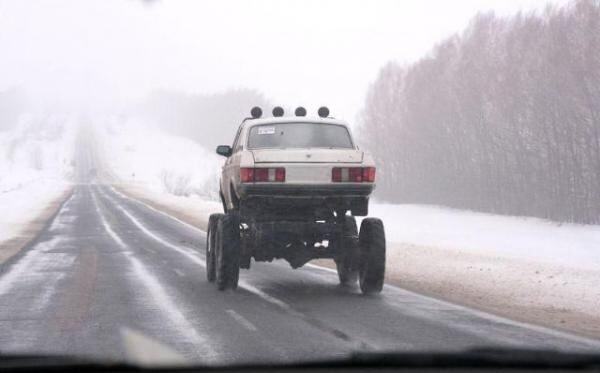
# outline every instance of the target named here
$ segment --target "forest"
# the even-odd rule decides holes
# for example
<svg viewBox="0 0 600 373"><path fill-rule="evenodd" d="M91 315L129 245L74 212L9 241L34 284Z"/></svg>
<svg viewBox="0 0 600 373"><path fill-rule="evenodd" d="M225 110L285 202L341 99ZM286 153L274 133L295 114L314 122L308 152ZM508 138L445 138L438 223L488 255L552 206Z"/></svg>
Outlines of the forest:
<svg viewBox="0 0 600 373"><path fill-rule="evenodd" d="M360 118L360 140L374 155L378 164L378 197L388 202L433 204L493 213L539 217L565 222L600 223L600 1L576 0L563 7L547 7L544 11L503 17L488 13L476 15L466 30L441 42L424 58L407 66L392 62L384 66L369 90Z"/></svg>

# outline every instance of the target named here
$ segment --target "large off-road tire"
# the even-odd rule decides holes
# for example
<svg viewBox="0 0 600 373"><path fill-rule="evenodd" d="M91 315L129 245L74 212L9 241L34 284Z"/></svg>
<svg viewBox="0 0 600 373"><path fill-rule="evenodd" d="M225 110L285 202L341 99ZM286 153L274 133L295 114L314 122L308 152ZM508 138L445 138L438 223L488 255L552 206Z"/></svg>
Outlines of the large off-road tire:
<svg viewBox="0 0 600 373"><path fill-rule="evenodd" d="M239 214L236 212L229 212L222 217L217 223L216 248L215 254L216 260L216 282L218 290L236 289L238 284L239 274L240 248L240 234L239 230L240 224Z"/></svg>
<svg viewBox="0 0 600 373"><path fill-rule="evenodd" d="M341 243L341 247L343 254L335 260L338 275L341 286L350 286L355 285L358 279L358 231L356 221L353 216L345 216L344 227Z"/></svg>
<svg viewBox="0 0 600 373"><path fill-rule="evenodd" d="M220 190L219 194L223 209L224 213L228 212L227 211L227 208L224 197L222 192Z"/></svg>
<svg viewBox="0 0 600 373"><path fill-rule="evenodd" d="M386 256L386 245L384 227L382 221L376 218L366 218L362 220L359 236L359 282L361 291L365 294L372 294L381 292L384 283Z"/></svg>
<svg viewBox="0 0 600 373"><path fill-rule="evenodd" d="M207 233L206 248L205 258L206 260L206 274L208 282L214 282L216 278L216 260L215 256L216 242L216 232L218 221L223 218L224 214L217 213L219 214L211 214L209 218Z"/></svg>

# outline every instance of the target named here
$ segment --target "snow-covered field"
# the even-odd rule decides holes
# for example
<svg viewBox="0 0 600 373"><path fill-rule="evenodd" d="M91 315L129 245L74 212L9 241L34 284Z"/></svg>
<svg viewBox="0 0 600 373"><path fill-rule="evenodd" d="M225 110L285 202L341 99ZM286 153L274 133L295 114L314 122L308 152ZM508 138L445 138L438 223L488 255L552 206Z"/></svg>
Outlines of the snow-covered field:
<svg viewBox="0 0 600 373"><path fill-rule="evenodd" d="M32 234L30 225L54 203L63 196L68 189L74 172L73 152L75 143L76 127L74 118L32 115L22 116L12 130L0 132L0 262L8 256L7 242L23 235Z"/></svg>

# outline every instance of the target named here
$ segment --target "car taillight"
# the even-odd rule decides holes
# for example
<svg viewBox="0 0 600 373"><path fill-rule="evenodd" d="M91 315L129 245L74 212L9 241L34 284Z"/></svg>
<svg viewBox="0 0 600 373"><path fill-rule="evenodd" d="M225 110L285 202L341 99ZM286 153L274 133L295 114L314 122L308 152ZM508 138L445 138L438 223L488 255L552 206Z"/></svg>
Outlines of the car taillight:
<svg viewBox="0 0 600 373"><path fill-rule="evenodd" d="M362 181L365 182L374 182L375 180L376 168L374 167L364 167L362 171Z"/></svg>
<svg viewBox="0 0 600 373"><path fill-rule="evenodd" d="M332 182L375 182L375 167L333 167L332 170Z"/></svg>
<svg viewBox="0 0 600 373"><path fill-rule="evenodd" d="M285 182L285 168L240 168L240 180L245 183L252 182Z"/></svg>
<svg viewBox="0 0 600 373"><path fill-rule="evenodd" d="M349 168L348 175L349 181L352 182L362 182L362 169L360 168Z"/></svg>
<svg viewBox="0 0 600 373"><path fill-rule="evenodd" d="M269 179L269 169L267 168L255 168L254 171L254 181L257 182L267 182Z"/></svg>
<svg viewBox="0 0 600 373"><path fill-rule="evenodd" d="M332 181L335 182L341 182L342 180L342 169L336 167L332 169Z"/></svg>
<svg viewBox="0 0 600 373"><path fill-rule="evenodd" d="M241 182L253 182L254 180L254 168L240 168L240 178Z"/></svg>
<svg viewBox="0 0 600 373"><path fill-rule="evenodd" d="M276 168L275 171L275 181L280 182L285 182L286 174L285 168Z"/></svg>

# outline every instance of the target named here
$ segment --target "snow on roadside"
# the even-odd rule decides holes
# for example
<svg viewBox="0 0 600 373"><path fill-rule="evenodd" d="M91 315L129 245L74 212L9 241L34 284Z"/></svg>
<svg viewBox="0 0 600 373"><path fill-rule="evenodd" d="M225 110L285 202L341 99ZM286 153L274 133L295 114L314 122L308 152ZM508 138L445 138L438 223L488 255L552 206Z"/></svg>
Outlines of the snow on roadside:
<svg viewBox="0 0 600 373"><path fill-rule="evenodd" d="M27 229L28 225L39 216L53 203L59 198L63 196L69 185L63 181L55 179L42 179L35 182L28 183L18 188L5 193L0 194L0 206L2 206L2 211L0 214L0 249L3 242L22 235Z"/></svg>
<svg viewBox="0 0 600 373"><path fill-rule="evenodd" d="M100 154L103 164L119 182L143 186L156 192L180 196L198 196L208 199L215 199L219 196L217 190L219 163L219 159L215 154L206 150L194 141L178 136L171 135L153 126L133 120L125 120L121 118L112 118L101 126L97 126L95 131L100 148Z"/></svg>
<svg viewBox="0 0 600 373"><path fill-rule="evenodd" d="M384 221L388 241L422 246L453 249L501 257L573 267L600 270L600 225L561 224L540 219L496 215L432 206L412 205L374 204L370 207L370 215L379 217Z"/></svg>
<svg viewBox="0 0 600 373"><path fill-rule="evenodd" d="M76 123L74 118L66 118L62 116L44 116L28 114L21 117L14 129L7 131L0 131L0 193L6 193L15 190L27 184L47 180L68 180L72 178L74 170L73 155L76 131Z"/></svg>
<svg viewBox="0 0 600 373"><path fill-rule="evenodd" d="M60 116L30 114L22 116L14 128L8 131L0 131L0 206L2 207L0 215L0 245L4 242L22 235L27 231L29 224L39 217L45 209L63 195L68 188L74 172L73 152L77 127L75 118Z"/></svg>
<svg viewBox="0 0 600 373"><path fill-rule="evenodd" d="M387 278L392 282L410 289L512 318L600 338L600 291L600 226L567 224L562 224L534 218L503 216L433 206L409 205L372 204L370 214L384 219L388 244Z"/></svg>

